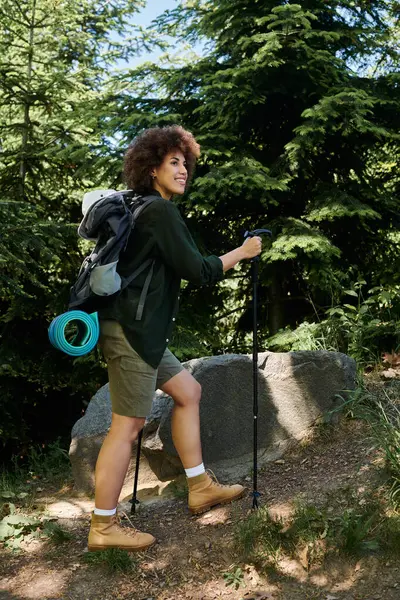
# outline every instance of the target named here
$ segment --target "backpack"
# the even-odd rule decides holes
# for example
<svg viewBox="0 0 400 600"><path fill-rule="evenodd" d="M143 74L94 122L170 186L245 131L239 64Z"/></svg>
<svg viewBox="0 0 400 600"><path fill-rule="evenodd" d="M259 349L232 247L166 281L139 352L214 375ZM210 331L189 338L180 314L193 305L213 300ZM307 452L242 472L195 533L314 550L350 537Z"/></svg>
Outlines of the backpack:
<svg viewBox="0 0 400 600"><path fill-rule="evenodd" d="M136 194L131 190L119 192L114 190L100 190L85 194L82 210L84 215L83 219L78 228L78 235L82 238L96 242L94 249L84 260L80 268L76 282L70 289L69 310L79 309L90 313L96 311L107 303L111 297L119 293L133 281L141 272L150 267L140 298L136 316L136 320L141 320L145 300L153 272L154 260L150 258L145 261L128 277L124 278L117 271L118 261L121 253L126 249L129 238L139 215L145 208L160 196L141 196Z"/></svg>

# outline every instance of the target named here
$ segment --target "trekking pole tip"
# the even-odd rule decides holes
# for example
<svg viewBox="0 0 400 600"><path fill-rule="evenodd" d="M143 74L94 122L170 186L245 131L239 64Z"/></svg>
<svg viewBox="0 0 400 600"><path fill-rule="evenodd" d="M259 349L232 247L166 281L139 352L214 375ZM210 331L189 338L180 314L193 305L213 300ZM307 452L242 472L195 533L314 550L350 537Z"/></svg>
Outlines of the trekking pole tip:
<svg viewBox="0 0 400 600"><path fill-rule="evenodd" d="M261 495L260 492L256 491L252 491L251 494L253 498L253 502L252 509L257 508L259 507L258 503L258 499Z"/></svg>
<svg viewBox="0 0 400 600"><path fill-rule="evenodd" d="M131 503L131 514L135 514L136 510L136 506L140 504L140 501L132 498L129 502Z"/></svg>

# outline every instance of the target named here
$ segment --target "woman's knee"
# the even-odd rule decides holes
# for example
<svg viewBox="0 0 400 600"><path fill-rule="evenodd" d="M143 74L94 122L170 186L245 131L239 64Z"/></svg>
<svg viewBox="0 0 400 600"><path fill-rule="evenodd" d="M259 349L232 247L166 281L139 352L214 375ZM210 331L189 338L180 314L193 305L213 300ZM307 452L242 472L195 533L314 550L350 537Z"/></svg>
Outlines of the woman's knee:
<svg viewBox="0 0 400 600"><path fill-rule="evenodd" d="M117 413L112 413L112 420L109 434L118 436L120 439L124 439L127 441L134 442L137 438L140 432L143 428L145 423L145 418L137 417L131 417L120 415L115 414Z"/></svg>
<svg viewBox="0 0 400 600"><path fill-rule="evenodd" d="M201 386L197 380L185 369L173 377L161 386L161 390L173 398L175 405L179 406L198 405L200 401L202 392Z"/></svg>
<svg viewBox="0 0 400 600"><path fill-rule="evenodd" d="M200 384L195 380L189 388L185 390L185 393L177 397L173 397L175 404L181 406L198 406L200 402L202 393L202 389Z"/></svg>

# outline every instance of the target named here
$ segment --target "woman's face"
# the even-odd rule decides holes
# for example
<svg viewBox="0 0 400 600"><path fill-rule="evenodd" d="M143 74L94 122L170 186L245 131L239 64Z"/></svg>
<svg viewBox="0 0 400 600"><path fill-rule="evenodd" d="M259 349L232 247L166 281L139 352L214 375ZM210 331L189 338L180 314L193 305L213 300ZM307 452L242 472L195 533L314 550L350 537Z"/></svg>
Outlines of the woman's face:
<svg viewBox="0 0 400 600"><path fill-rule="evenodd" d="M180 150L174 150L166 155L161 165L152 169L151 174L153 178L153 186L155 190L159 191L164 199L170 200L174 194L183 194L185 190L187 179L186 159Z"/></svg>

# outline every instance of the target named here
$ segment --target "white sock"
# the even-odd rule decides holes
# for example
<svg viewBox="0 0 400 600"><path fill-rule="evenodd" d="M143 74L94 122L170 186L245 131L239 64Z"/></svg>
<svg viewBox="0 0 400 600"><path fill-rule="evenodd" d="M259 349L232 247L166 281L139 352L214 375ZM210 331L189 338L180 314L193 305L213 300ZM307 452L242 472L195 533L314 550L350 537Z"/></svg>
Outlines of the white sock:
<svg viewBox="0 0 400 600"><path fill-rule="evenodd" d="M201 464L195 467L187 469L185 469L185 471L187 478L191 478L202 474L205 473L205 468L203 463L201 463Z"/></svg>
<svg viewBox="0 0 400 600"><path fill-rule="evenodd" d="M115 514L116 514L116 508L112 509L102 509L94 508L94 514L100 516L111 516Z"/></svg>

